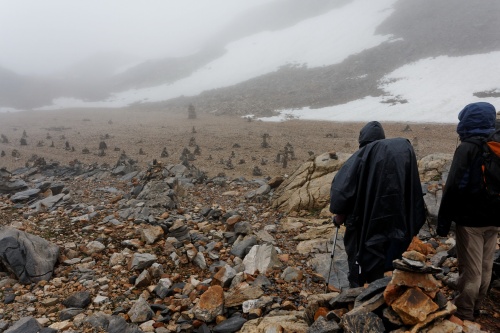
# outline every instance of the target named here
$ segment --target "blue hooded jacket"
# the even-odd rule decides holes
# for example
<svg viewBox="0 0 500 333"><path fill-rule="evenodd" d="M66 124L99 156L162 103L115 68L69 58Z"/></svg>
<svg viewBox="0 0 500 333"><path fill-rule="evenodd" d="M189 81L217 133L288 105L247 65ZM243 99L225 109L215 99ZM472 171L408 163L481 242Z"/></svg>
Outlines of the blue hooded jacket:
<svg viewBox="0 0 500 333"><path fill-rule="evenodd" d="M481 167L482 159L482 150L477 144L469 142L468 138L477 137L487 137L495 131L496 110L490 103L480 102L467 105L458 115L460 121L457 127L457 131L462 141L455 152L444 189L438 216L437 233L442 236L446 236L450 229L452 221L461 226L474 227L500 226L500 209L499 205L488 200L484 191Z"/></svg>
<svg viewBox="0 0 500 333"><path fill-rule="evenodd" d="M467 105L458 115L459 123L457 127L457 132L461 141L474 136L488 136L495 130L496 114L495 108L492 104L485 102L475 102Z"/></svg>

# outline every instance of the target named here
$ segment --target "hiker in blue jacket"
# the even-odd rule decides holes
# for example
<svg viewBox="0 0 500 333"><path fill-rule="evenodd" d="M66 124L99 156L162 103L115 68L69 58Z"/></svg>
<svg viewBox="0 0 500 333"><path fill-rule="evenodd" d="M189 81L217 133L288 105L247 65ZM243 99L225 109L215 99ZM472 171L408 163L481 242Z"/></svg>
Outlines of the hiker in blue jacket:
<svg viewBox="0 0 500 333"><path fill-rule="evenodd" d="M349 273L348 278L351 287L363 286L365 282L369 283L384 276L384 272L393 270L392 260L400 258L425 221L425 212L422 192L414 150L408 140L403 138L385 139L385 134L379 122L373 121L364 126L360 133L359 140L360 149L350 157L338 172L332 182L330 194L330 211L335 214L334 223L338 225L345 223L344 245L348 256Z"/></svg>
<svg viewBox="0 0 500 333"><path fill-rule="evenodd" d="M494 253L500 228L500 205L489 198L484 188L481 168L482 160L482 148L474 140L485 138L495 131L495 124L496 114L494 106L485 102L478 102L467 105L458 115L459 123L456 129L461 141L456 149L445 186L439 211L437 233L443 237L447 236L453 221L456 225L456 246L459 272L458 287L459 294L455 300L457 308L456 316L464 320L473 320L479 313L481 303L486 295L491 279Z"/></svg>

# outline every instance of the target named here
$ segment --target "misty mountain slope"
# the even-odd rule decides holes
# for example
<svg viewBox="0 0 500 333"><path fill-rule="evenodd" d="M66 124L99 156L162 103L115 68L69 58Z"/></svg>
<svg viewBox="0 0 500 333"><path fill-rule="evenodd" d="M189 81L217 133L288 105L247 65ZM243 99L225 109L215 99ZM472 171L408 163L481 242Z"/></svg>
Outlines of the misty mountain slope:
<svg viewBox="0 0 500 333"><path fill-rule="evenodd" d="M334 8L338 8L352 0L337 0L333 1L317 0L312 0L305 2L301 0L281 0L262 5L247 12L237 17L226 27L206 43L204 47L196 53L182 58L171 58L152 60L142 63L127 71L112 78L113 83L108 92L117 92L128 89L149 87L161 84L170 83L189 76L197 70L225 54L225 45L234 41L266 31L273 31L285 29L311 17L317 16ZM179 33L182 33L182 27L179 27Z"/></svg>
<svg viewBox="0 0 500 333"><path fill-rule="evenodd" d="M210 40L198 52L184 57L157 59L153 59L137 64L126 70L115 75L111 73L116 66L124 61L125 55L115 54L116 65L110 64L110 54L97 55L82 61L74 66L58 74L56 79L47 79L41 86L28 84L15 85L16 95L0 91L0 101L4 101L1 106L8 106L22 108L30 108L50 104L52 99L60 97L70 97L87 101L98 101L108 98L110 93L156 86L160 84L170 84L182 78L189 77L192 73L220 57L226 52L224 48L228 43L265 31L271 31L285 29L302 21L346 4L353 0L313 0L306 2L299 0L280 0L266 3L234 18L232 22ZM178 31L170 31L165 33L182 34L183 27L179 26ZM42 98L33 98L34 94Z"/></svg>
<svg viewBox="0 0 500 333"><path fill-rule="evenodd" d="M54 80L50 79L20 75L12 71L0 67L0 107L29 108L39 105L45 105L52 102L53 91L55 91Z"/></svg>
<svg viewBox="0 0 500 333"><path fill-rule="evenodd" d="M286 1L282 0L263 5L251 10L243 15L236 17L233 22L207 42L205 46L198 52L192 55L181 58L172 58L153 60L140 64L124 73L115 76L110 91L115 92L128 89L147 87L165 83L171 83L177 80L188 76L198 69L221 56L225 53L224 46L233 41L264 31L285 29L305 19L318 15L348 2L350 0L339 0L335 1L315 0L306 2L299 0L292 0Z"/></svg>
<svg viewBox="0 0 500 333"><path fill-rule="evenodd" d="M497 36L500 26L500 3L496 0L471 1L465 0L418 1L394 0L340 0L336 1L316 0L309 2L294 0L277 0L256 7L238 17L223 31L213 37L207 45L189 56L151 60L131 67L111 76L101 77L93 83L89 80L54 80L41 89L55 101L46 108L71 107L119 107L129 105L157 108L183 109L192 102L199 111L226 114L240 114L271 115L278 110L298 110L302 116L313 110L337 115L335 119L362 119L365 110L379 114L382 119L400 119L406 112L408 120L412 117L410 111L429 112L444 110L450 114L462 103L480 98L493 102L500 96L500 40ZM447 121L452 119L449 115L439 119ZM420 117L425 121L430 117Z"/></svg>
<svg viewBox="0 0 500 333"><path fill-rule="evenodd" d="M133 103L139 101L147 102L166 100L183 95L196 95L204 91L220 87L227 87L274 72L281 67L289 65L295 66L305 64L310 68L318 67L341 62L352 54L371 48L390 39L390 36L375 35L373 30L391 14L390 5L396 0L383 0L376 2L365 0L356 0L347 5L301 22L287 29L276 31L267 31L241 39L226 46L227 52L221 57L211 62L188 77L178 80L172 84L167 84L145 89L134 89L117 94L108 100L101 103L87 104L87 106L116 106ZM362 10L366 16L364 20L354 21L349 18L359 14ZM79 101L59 100L57 104L65 104L73 102L77 105Z"/></svg>
<svg viewBox="0 0 500 333"><path fill-rule="evenodd" d="M500 28L500 21L496 18L500 10L500 2L489 1L480 7L465 0L437 2L431 1L421 2L401 1L396 4L394 13L377 28L376 33L393 36L391 41L351 56L339 64L317 68L297 67L287 67L274 72L231 87L205 92L187 101L221 113L257 114L258 115L269 114L269 110L306 107L317 108L333 105L342 104L369 96L380 96L385 94L379 87L379 81L387 74L406 64L415 62L421 59L437 57L442 55L459 56L486 53L500 50L500 40L497 36ZM187 102L183 99L168 101L165 105L178 105ZM405 102L393 97L386 100L387 104ZM487 97L483 92L483 96L479 91L479 97Z"/></svg>
<svg viewBox="0 0 500 333"><path fill-rule="evenodd" d="M353 2L353 0L311 0L307 1L299 0L279 0L279 1L267 3L252 9L245 13L234 18L230 24L211 39L207 44L210 45L224 46L231 42L253 35L266 31L274 31L286 29L306 19L321 15L334 9L338 9L345 5Z"/></svg>
<svg viewBox="0 0 500 333"><path fill-rule="evenodd" d="M172 58L153 60L142 63L122 73L120 73L111 78L111 85L108 90L108 93L114 92L118 92L129 89L150 87L156 85L174 82L190 75L199 68L207 64L211 61L223 55L225 52L222 47L214 48L205 49L192 55L180 58Z"/></svg>
<svg viewBox="0 0 500 333"><path fill-rule="evenodd" d="M472 54L488 53L494 51L500 50L500 40L499 35L500 21L498 17L500 13L500 1L488 0L479 2L467 0L443 0L437 1L425 0L423 1L399 1L394 5L395 13L378 27L376 32L380 34L391 34L398 38L402 38L413 51L424 57L444 55L453 56L462 56Z"/></svg>

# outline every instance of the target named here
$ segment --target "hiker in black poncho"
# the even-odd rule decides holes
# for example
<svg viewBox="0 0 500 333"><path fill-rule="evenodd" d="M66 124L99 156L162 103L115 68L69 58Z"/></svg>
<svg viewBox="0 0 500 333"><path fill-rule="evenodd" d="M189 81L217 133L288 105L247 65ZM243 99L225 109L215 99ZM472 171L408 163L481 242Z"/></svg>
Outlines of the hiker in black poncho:
<svg viewBox="0 0 500 333"><path fill-rule="evenodd" d="M375 121L367 124L361 131L359 137L360 149L349 158L333 179L331 189L330 210L335 216L334 220L336 225L345 224L346 230L344 238L345 247L348 257L350 287L356 287L383 277L384 272L392 270L392 260L400 258L425 221L425 211L422 190L419 177L415 153L409 141L403 138L386 139L381 124Z"/></svg>

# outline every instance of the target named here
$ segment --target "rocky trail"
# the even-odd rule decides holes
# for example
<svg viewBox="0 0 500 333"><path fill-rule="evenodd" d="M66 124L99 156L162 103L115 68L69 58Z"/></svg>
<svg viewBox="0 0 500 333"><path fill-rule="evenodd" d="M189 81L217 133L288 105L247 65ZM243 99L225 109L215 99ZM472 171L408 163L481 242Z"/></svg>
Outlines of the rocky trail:
<svg viewBox="0 0 500 333"><path fill-rule="evenodd" d="M0 332L127 332L326 332L498 332L500 328L500 250L496 251L494 283L477 322L462 322L452 315L454 308L452 301L458 273L453 237L445 239L432 237L432 224L423 227L392 275L361 288L348 289L346 256L343 247L343 227L339 231L332 268L329 272L335 229L325 209L325 190L348 154L326 153L306 162L287 178L231 178L221 175L210 178L187 161L182 164L164 164L152 160L147 168L141 168L123 155L114 166L73 162L65 166L36 157L30 159L24 168L0 172ZM425 198L432 216L435 211L450 155L434 154L423 158L419 163L422 180L429 190ZM330 288L325 289L328 275Z"/></svg>

